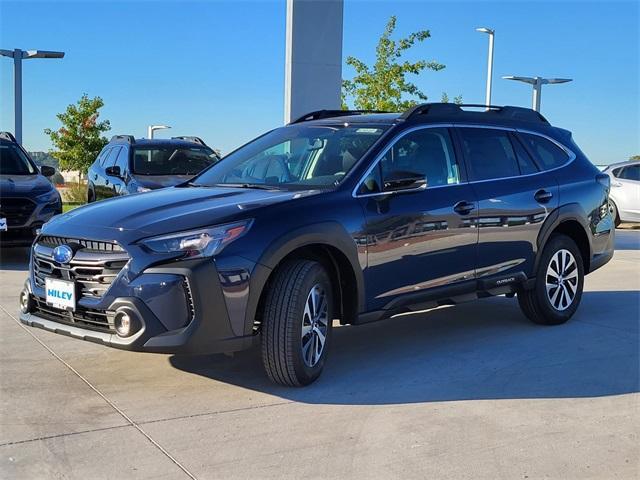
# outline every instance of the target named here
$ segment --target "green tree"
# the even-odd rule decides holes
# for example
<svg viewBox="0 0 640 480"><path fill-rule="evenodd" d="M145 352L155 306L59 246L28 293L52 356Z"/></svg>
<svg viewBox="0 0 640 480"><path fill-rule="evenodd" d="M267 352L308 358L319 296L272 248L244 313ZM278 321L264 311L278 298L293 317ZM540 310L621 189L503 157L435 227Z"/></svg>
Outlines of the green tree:
<svg viewBox="0 0 640 480"><path fill-rule="evenodd" d="M629 158L630 161L640 161L640 155L634 155Z"/></svg>
<svg viewBox="0 0 640 480"><path fill-rule="evenodd" d="M58 130L45 129L45 133L50 137L54 147L49 153L57 159L61 170L78 170L84 175L103 147L108 143L108 139L101 134L110 130L110 124L108 120L98 121L99 111L104 105L103 99L99 97L89 98L87 94L83 94L79 101L75 104L70 104L64 112L56 115L62 125Z"/></svg>
<svg viewBox="0 0 640 480"><path fill-rule="evenodd" d="M425 102L429 98L413 83L406 78L408 74L418 75L425 70L439 71L445 68L444 64L434 61L419 60L415 62L403 61L400 57L418 42L420 43L431 37L429 30L421 30L396 41L391 38L396 26L396 16L391 16L381 37L376 48L376 60L374 65L369 66L364 62L352 56L347 57L346 64L352 67L355 71L355 76L349 80L343 80L342 89L342 109L348 109L348 100L352 98L355 108L365 110L404 111L420 102ZM448 96L444 93L441 101L448 101ZM461 103L461 96L453 98L457 103Z"/></svg>

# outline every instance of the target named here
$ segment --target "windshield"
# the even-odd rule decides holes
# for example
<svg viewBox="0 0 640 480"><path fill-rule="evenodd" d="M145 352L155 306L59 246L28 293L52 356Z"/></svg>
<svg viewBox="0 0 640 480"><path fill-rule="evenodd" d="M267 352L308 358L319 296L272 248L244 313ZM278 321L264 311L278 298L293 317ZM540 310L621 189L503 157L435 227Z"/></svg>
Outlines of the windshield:
<svg viewBox="0 0 640 480"><path fill-rule="evenodd" d="M5 175L32 175L36 173L36 169L26 156L22 150L13 144L0 144L0 174Z"/></svg>
<svg viewBox="0 0 640 480"><path fill-rule="evenodd" d="M195 175L210 165L218 161L218 158L211 148L203 147L190 147L170 145L162 146L155 145L147 147L143 146L134 147L133 156L133 173L140 175Z"/></svg>
<svg viewBox="0 0 640 480"><path fill-rule="evenodd" d="M278 188L319 188L335 186L389 126L383 125L366 126L362 125L337 124L335 125L293 125L274 130L233 152L193 181L193 185L211 186L228 184L257 185L266 185Z"/></svg>

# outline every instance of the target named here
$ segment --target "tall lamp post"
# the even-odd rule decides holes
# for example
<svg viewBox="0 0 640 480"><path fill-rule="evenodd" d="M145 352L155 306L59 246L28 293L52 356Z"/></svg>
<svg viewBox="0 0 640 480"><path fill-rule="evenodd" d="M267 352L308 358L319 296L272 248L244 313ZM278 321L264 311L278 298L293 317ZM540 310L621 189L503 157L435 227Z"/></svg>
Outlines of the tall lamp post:
<svg viewBox="0 0 640 480"><path fill-rule="evenodd" d="M63 58L66 53L55 51L33 50L24 51L20 49L8 50L0 49L0 55L13 58L14 62L14 114L15 116L14 135L18 143L22 144L22 59L45 58Z"/></svg>
<svg viewBox="0 0 640 480"><path fill-rule="evenodd" d="M571 82L573 79L557 78L529 77L510 76L502 76L503 79L519 81L533 85L532 96L532 109L538 112L540 111L542 87L542 85L551 84L557 84Z"/></svg>
<svg viewBox="0 0 640 480"><path fill-rule="evenodd" d="M487 71L486 90L485 103L488 108L491 104L492 80L493 63L494 49L494 38L495 30L485 27L478 27L475 31L488 34L489 38L488 57Z"/></svg>
<svg viewBox="0 0 640 480"><path fill-rule="evenodd" d="M169 129L172 127L165 125L149 125L148 128L148 133L147 138L149 139L153 139L154 137L154 132L157 130L165 129Z"/></svg>

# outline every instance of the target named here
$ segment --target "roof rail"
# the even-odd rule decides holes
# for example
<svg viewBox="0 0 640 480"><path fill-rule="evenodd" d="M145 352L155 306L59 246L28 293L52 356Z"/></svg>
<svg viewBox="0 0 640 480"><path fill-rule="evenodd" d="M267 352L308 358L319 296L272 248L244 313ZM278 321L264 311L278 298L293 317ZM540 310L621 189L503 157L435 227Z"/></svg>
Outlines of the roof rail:
<svg viewBox="0 0 640 480"><path fill-rule="evenodd" d="M387 111L373 110L319 110L317 111L310 112L290 122L289 125L293 124L300 123L307 121L338 117L344 116L357 115L369 114L378 113L392 113Z"/></svg>
<svg viewBox="0 0 640 480"><path fill-rule="evenodd" d="M206 143L200 138L196 136L175 136L170 138L177 140L181 140L199 144L206 147Z"/></svg>
<svg viewBox="0 0 640 480"><path fill-rule="evenodd" d="M478 104L431 103L416 105L416 106L403 113L400 118L404 120L412 119L421 115L439 115L443 116L463 114L498 115L504 118L508 118L516 120L549 124L545 117L538 112L528 108L512 106L502 106ZM483 112L466 112L462 107L473 108L484 108Z"/></svg>
<svg viewBox="0 0 640 480"><path fill-rule="evenodd" d="M17 142L15 138L14 135L9 132L3 131L4 132L0 132L0 139L3 139L14 143L18 143Z"/></svg>
<svg viewBox="0 0 640 480"><path fill-rule="evenodd" d="M111 142L119 141L123 141L128 143L133 144L135 143L135 139L134 136L130 135L115 135L111 138Z"/></svg>

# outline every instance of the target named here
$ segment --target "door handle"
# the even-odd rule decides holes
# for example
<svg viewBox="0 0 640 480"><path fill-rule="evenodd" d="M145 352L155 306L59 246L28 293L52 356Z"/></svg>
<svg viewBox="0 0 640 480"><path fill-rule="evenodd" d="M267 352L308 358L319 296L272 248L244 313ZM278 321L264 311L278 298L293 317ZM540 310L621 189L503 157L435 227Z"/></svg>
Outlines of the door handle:
<svg viewBox="0 0 640 480"><path fill-rule="evenodd" d="M475 208L475 204L471 202L464 201L460 201L454 205L453 210L460 215L468 215Z"/></svg>
<svg viewBox="0 0 640 480"><path fill-rule="evenodd" d="M537 191L534 196L535 200L540 203L547 203L553 197L552 193L543 189L542 189L538 191Z"/></svg>

